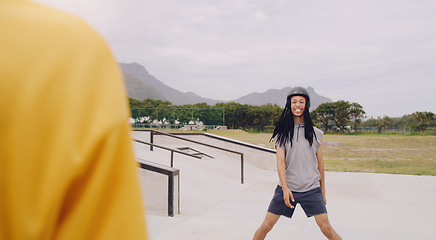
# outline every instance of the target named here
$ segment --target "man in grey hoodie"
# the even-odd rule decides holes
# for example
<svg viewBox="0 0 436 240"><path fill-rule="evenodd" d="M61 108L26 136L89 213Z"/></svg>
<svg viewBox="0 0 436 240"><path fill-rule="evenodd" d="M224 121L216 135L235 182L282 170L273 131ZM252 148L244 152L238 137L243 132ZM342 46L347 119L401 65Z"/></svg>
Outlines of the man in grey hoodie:
<svg viewBox="0 0 436 240"><path fill-rule="evenodd" d="M309 114L310 98L307 90L301 87L294 87L287 96L287 102L284 110L275 128L272 138L276 144L277 158L277 166L279 178L279 183L275 190L275 194L269 206L266 218L256 232L252 240L264 239L269 231L271 230L281 215L291 218L294 212L296 204L299 203L308 217L314 216L316 221L322 232L329 239L334 240L338 240L342 239L333 229L328 219L326 206L324 172L324 166L321 148L321 140L323 133L320 129L314 127Z"/></svg>

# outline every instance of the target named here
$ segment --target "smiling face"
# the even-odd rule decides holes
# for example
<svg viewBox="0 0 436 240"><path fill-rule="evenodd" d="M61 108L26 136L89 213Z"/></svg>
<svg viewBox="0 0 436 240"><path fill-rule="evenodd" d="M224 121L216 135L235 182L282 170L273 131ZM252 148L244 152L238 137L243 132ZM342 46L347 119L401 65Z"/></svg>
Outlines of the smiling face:
<svg viewBox="0 0 436 240"><path fill-rule="evenodd" d="M302 118L303 116L306 105L306 98L302 96L293 96L291 99L291 110L295 119L295 117L299 118Z"/></svg>

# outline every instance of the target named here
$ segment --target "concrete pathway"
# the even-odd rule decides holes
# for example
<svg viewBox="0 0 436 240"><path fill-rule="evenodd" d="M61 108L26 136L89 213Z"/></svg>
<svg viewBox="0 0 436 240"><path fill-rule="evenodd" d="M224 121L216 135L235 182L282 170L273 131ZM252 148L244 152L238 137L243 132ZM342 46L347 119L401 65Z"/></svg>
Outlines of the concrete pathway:
<svg viewBox="0 0 436 240"><path fill-rule="evenodd" d="M151 240L187 239L192 240L252 239L254 233L262 221L278 180L277 172L265 170L249 165L245 169L245 184L239 184L240 175L238 158L218 151L194 147L216 157L199 160L179 155L175 156L175 167L180 169L181 185L181 214L174 217L147 215L147 226ZM436 240L436 203L436 177L395 175L360 173L348 173L326 172L327 207L331 223L343 239L358 240L368 239L397 240L408 240L412 239L429 240ZM315 223L314 218L306 218L301 208L297 206L293 219L282 217L266 239L287 239L291 240L304 239L325 239ZM168 152L156 150L152 152L141 146L135 144L135 155L168 165L170 156Z"/></svg>

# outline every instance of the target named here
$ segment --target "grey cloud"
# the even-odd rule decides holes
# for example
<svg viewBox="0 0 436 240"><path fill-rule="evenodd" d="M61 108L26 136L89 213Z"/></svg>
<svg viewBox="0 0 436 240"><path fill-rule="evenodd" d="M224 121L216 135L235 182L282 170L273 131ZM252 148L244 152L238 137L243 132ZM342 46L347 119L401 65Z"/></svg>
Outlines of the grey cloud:
<svg viewBox="0 0 436 240"><path fill-rule="evenodd" d="M220 1L168 0L151 1L131 0L119 1L87 0L39 0L78 15L95 27L108 41L118 60L122 62L138 62L146 66L150 73L171 86L183 91L193 91L200 95L223 100L230 100L252 92L263 92L270 88L280 88L297 85L312 86L319 92L335 100L344 99L358 102L365 106L369 115L383 115L400 116L420 107L415 103L403 102L404 91L414 96L421 102L430 102L429 96L436 87L436 71L431 66L436 59L436 2L429 0L415 1L411 0L359 1L333 0L329 1L265 0L224 0ZM390 96L380 101L363 89L370 89L380 97L382 92L389 92ZM408 86L410 81L426 86L420 93L408 91L417 88ZM428 111L436 112L436 103L426 105ZM215 84L212 89L204 81ZM399 90L391 91L393 85ZM391 106L401 102L402 106Z"/></svg>

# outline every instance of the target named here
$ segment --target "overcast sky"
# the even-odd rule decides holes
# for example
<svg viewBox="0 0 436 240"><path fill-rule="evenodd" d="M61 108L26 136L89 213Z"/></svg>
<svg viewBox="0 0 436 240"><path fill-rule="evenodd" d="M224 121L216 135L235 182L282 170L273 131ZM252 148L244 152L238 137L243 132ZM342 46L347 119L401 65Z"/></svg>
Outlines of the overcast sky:
<svg viewBox="0 0 436 240"><path fill-rule="evenodd" d="M201 96L221 100L232 100L253 92L264 92L268 90L294 86L313 87L317 93L335 100L344 100L361 103L368 116L383 116L398 117L418 111L436 111L436 0L430 0L268 0L38 0L38 1L75 14L93 26L108 42L117 60L124 63L136 62L146 67L150 74L171 87L184 92L191 91Z"/></svg>

